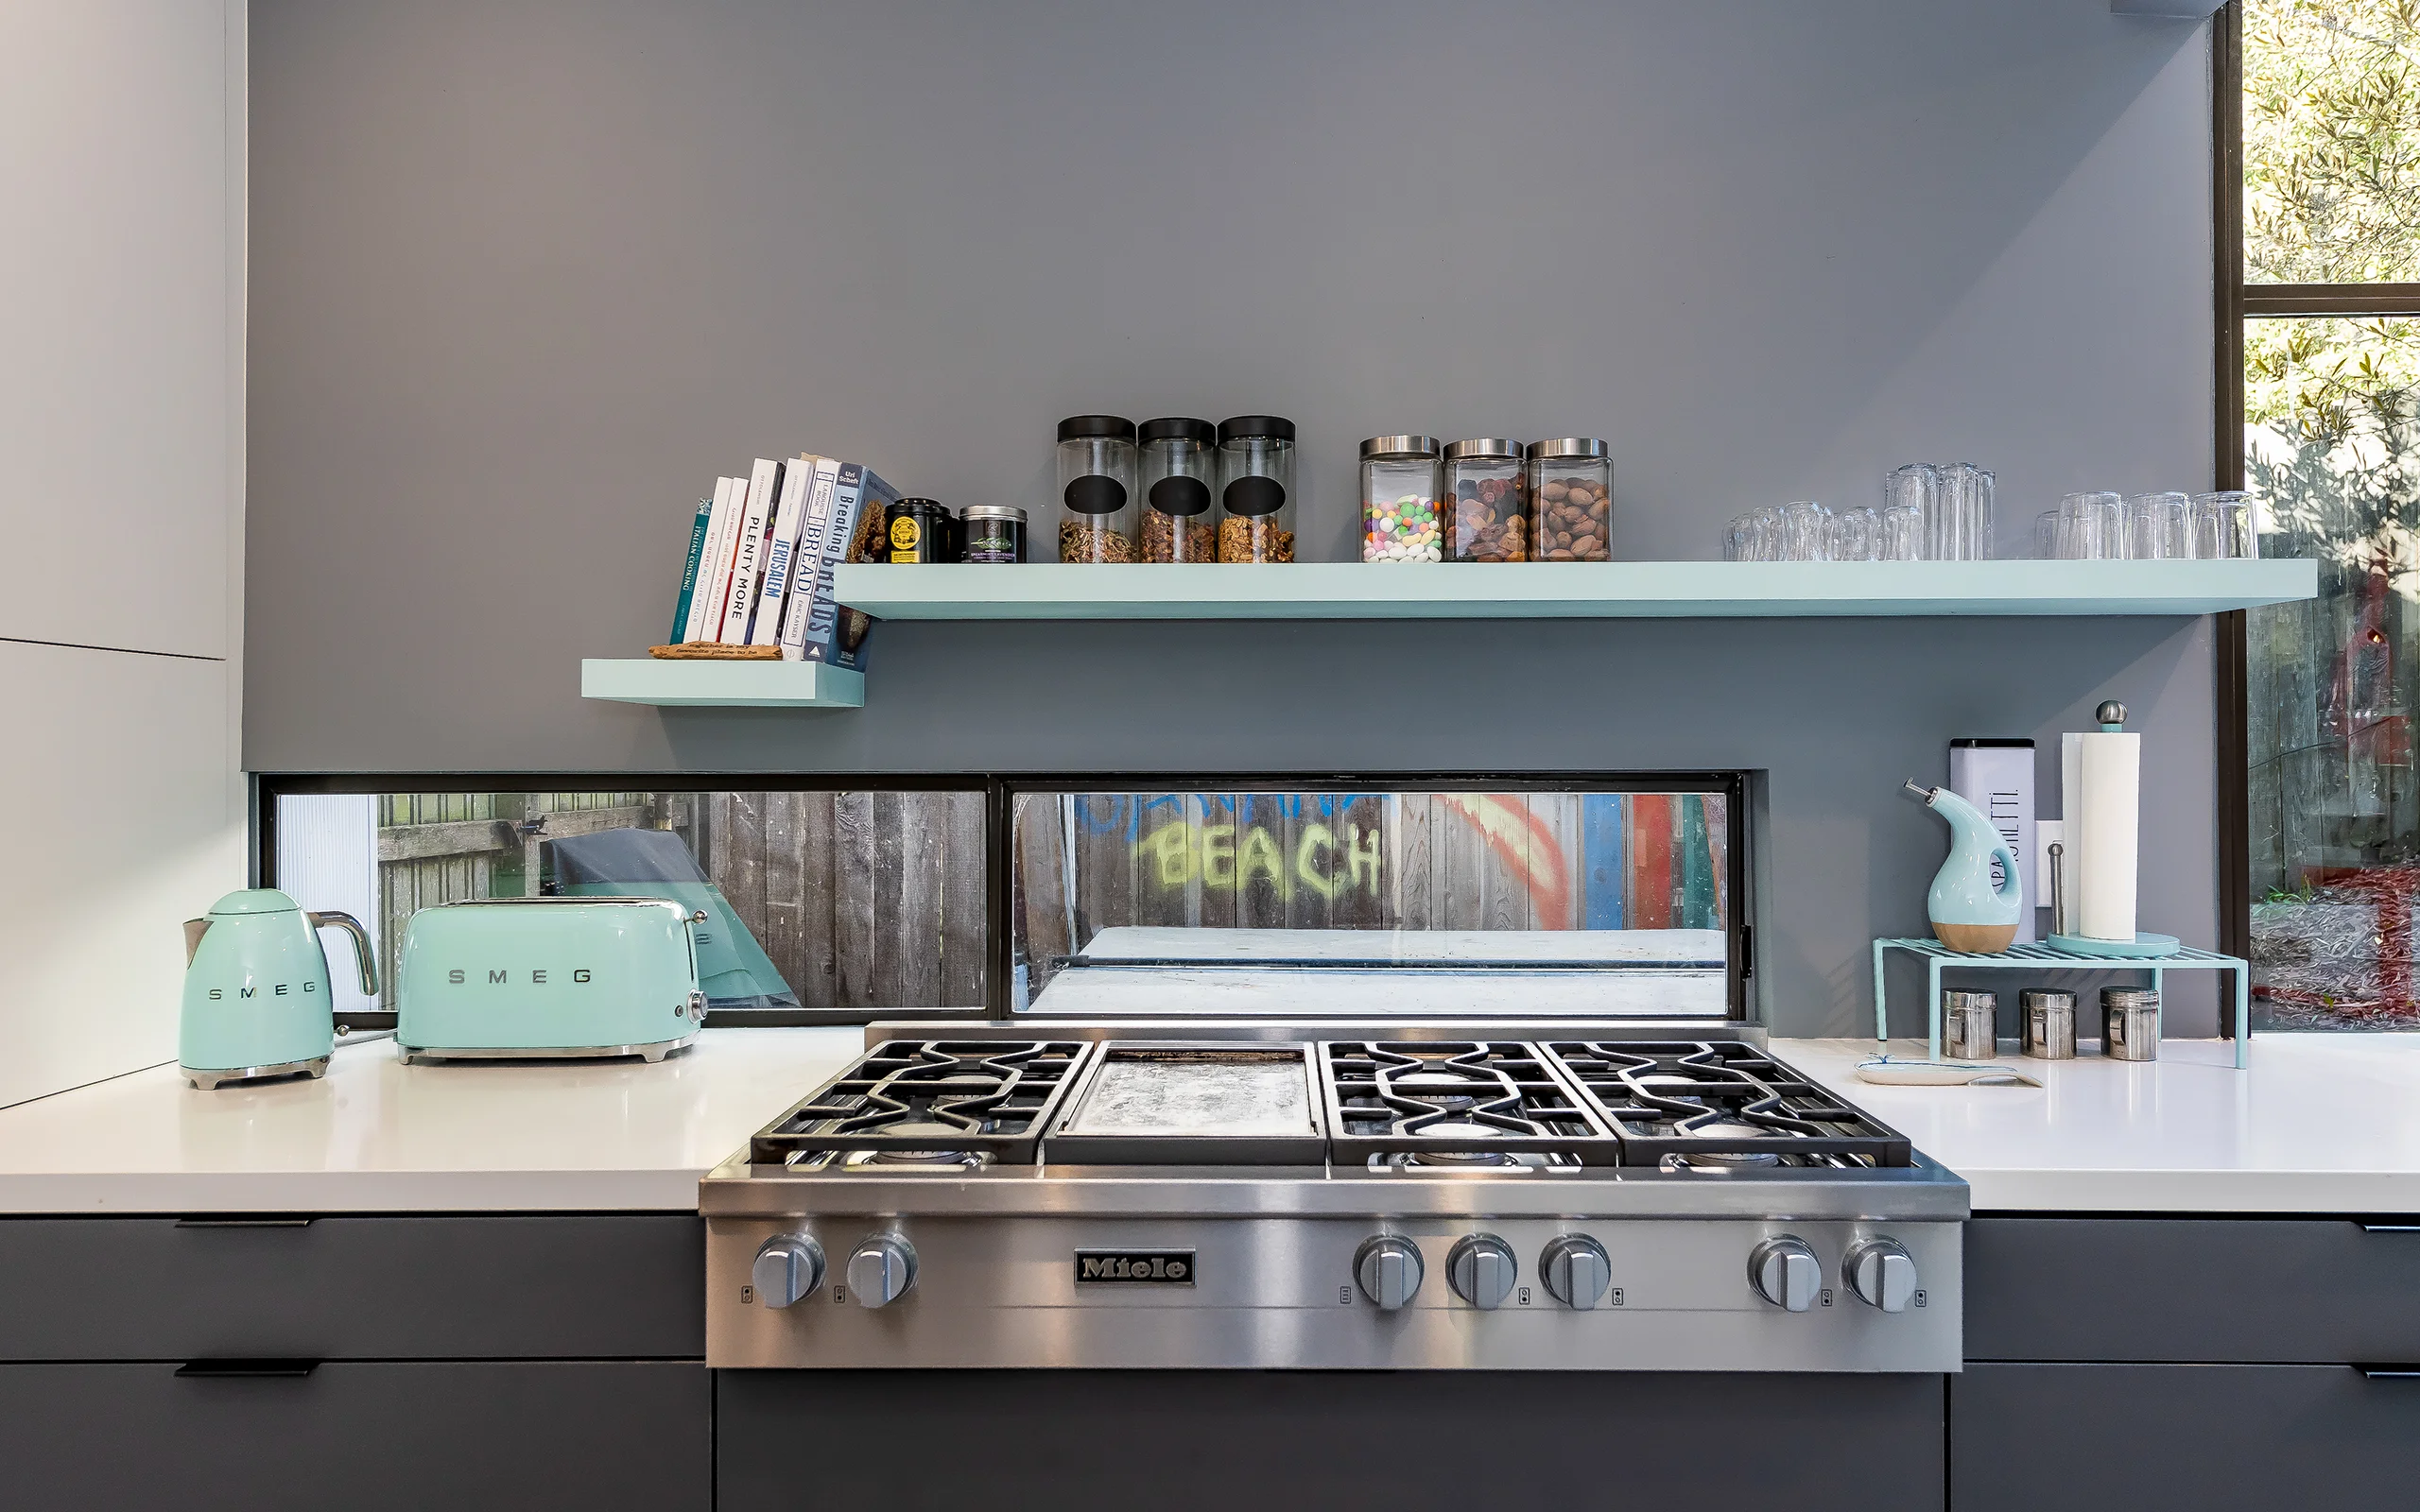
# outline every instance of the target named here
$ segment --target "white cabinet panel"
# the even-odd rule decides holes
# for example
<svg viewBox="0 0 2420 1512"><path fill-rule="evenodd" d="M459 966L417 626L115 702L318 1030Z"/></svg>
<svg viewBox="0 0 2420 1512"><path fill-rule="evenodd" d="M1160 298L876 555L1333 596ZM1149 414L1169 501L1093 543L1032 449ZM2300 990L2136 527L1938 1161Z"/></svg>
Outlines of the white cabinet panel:
<svg viewBox="0 0 2420 1512"><path fill-rule="evenodd" d="M214 656L227 653L231 445L234 438L234 327L231 248L230 60L225 5L217 0L74 0L70 3L0 5L0 636Z"/></svg>
<svg viewBox="0 0 2420 1512"><path fill-rule="evenodd" d="M232 761L228 667L216 662L0 643L0 689L12 715L0 746L0 792L8 796L0 826L0 1107L173 1057L183 958L181 924L244 882L245 807Z"/></svg>

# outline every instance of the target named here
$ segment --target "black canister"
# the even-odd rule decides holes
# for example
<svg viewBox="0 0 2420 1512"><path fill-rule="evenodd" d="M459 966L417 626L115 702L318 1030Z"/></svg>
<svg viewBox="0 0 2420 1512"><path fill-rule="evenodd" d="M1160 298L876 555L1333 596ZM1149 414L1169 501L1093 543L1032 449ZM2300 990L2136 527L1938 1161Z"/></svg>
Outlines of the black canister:
<svg viewBox="0 0 2420 1512"><path fill-rule="evenodd" d="M1011 506L967 506L961 528L963 540L962 561L974 564L1019 563L1024 559L1027 529L1027 512Z"/></svg>
<svg viewBox="0 0 2420 1512"><path fill-rule="evenodd" d="M945 506L927 498L903 498L890 505L887 519L887 559L893 563L937 563L949 560L951 517Z"/></svg>

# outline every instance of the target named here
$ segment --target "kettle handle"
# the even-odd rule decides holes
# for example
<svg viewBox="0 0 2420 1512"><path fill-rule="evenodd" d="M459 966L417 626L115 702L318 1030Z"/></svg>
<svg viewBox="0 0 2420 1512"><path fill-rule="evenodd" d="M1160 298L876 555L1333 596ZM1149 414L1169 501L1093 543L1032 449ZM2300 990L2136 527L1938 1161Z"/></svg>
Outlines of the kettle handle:
<svg viewBox="0 0 2420 1512"><path fill-rule="evenodd" d="M206 917L185 920L182 926L187 956L186 965L190 970L203 937L211 926L212 920Z"/></svg>
<svg viewBox="0 0 2420 1512"><path fill-rule="evenodd" d="M343 930L351 936L358 970L361 989L365 996L376 997L380 990L379 979L372 945L362 925L351 915L338 911L306 912L304 916L314 930L334 926Z"/></svg>

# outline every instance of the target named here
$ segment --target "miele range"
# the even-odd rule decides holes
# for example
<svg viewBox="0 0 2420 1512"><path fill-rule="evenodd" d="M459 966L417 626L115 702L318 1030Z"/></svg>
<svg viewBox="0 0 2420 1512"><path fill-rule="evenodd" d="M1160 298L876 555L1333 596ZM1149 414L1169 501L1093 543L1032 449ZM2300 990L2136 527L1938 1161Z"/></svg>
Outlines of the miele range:
<svg viewBox="0 0 2420 1512"><path fill-rule="evenodd" d="M875 1025L862 1058L770 1124L700 1186L708 1230L708 1362L718 1368L1037 1367L1944 1372L1961 1367L1961 1232L1968 1189L1897 1134L1743 1039L1609 1037L1605 1025L1122 1025L985 1027L923 1039L913 1024Z"/></svg>

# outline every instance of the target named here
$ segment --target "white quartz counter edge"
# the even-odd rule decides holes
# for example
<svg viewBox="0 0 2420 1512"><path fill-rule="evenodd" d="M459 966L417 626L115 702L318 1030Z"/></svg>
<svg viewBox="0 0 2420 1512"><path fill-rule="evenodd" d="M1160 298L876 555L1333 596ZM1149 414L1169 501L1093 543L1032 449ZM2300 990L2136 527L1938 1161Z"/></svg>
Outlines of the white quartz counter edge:
<svg viewBox="0 0 2420 1512"><path fill-rule="evenodd" d="M2420 1034L2254 1036L2245 1070L2236 1070L2230 1042L2169 1040L2155 1062L2135 1064L2089 1056L2059 1063L2009 1055L1997 1060L2038 1087L1908 1087L1873 1085L1855 1076L1855 1066L1877 1050L1872 1040L1775 1040L1772 1052L1910 1137L1916 1147L1967 1179L1974 1211L2381 1214L2420 1212ZM1893 1056L1922 1060L1926 1046L1920 1040L1892 1042Z"/></svg>
<svg viewBox="0 0 2420 1512"><path fill-rule="evenodd" d="M0 1214L54 1214L617 1211L696 1211L698 1178L860 1050L861 1029L707 1029L691 1048L652 1066L634 1061L399 1065L388 1039L340 1047L326 1077L198 1091L164 1066L0 1110Z"/></svg>

